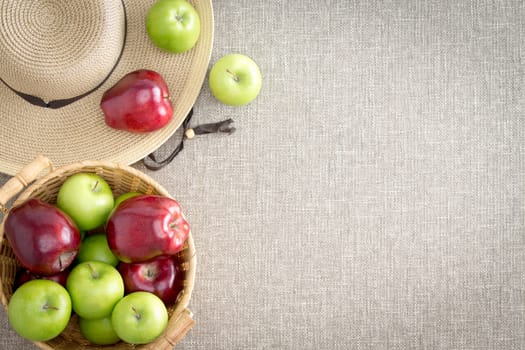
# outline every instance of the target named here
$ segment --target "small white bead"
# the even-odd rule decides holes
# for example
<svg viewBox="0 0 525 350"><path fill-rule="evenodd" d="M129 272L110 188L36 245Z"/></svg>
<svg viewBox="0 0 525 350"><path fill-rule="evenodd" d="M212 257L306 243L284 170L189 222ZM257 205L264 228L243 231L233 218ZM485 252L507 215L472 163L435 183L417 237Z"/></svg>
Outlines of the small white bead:
<svg viewBox="0 0 525 350"><path fill-rule="evenodd" d="M185 135L187 139L192 139L195 135L195 134L194 130L190 128L185 131Z"/></svg>

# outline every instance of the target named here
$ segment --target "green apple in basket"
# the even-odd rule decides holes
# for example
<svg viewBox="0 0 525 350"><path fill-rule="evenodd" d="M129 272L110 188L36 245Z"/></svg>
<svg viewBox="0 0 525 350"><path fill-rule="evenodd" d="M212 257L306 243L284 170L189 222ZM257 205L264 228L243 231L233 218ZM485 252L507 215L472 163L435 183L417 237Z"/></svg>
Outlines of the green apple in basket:
<svg viewBox="0 0 525 350"><path fill-rule="evenodd" d="M131 192L126 192L122 194L115 198L114 204L114 208L118 207L121 203L128 199L141 195L143 193L133 191Z"/></svg>
<svg viewBox="0 0 525 350"><path fill-rule="evenodd" d="M161 299L152 293L140 291L128 294L117 303L114 308L111 315L112 324L115 332L123 341L133 344L145 344L153 341L161 335L167 327L168 321L168 313L165 305Z"/></svg>
<svg viewBox="0 0 525 350"><path fill-rule="evenodd" d="M117 269L109 264L97 261L88 261L76 265L71 271L68 277L66 285L72 302L73 309L79 317L87 319L95 319L105 317L111 314L114 306L124 295L125 289L123 280Z"/></svg>
<svg viewBox="0 0 525 350"><path fill-rule="evenodd" d="M108 244L106 235L103 233L98 233L87 236L83 241L78 252L77 258L77 262L98 261L106 263L113 266L117 266L119 262L118 258L113 254Z"/></svg>
<svg viewBox="0 0 525 350"><path fill-rule="evenodd" d="M100 176L94 173L77 173L67 178L60 187L57 196L56 205L73 219L81 231L88 231L99 227L104 224L113 208L114 204L114 199L112 191L108 183Z"/></svg>
<svg viewBox="0 0 525 350"><path fill-rule="evenodd" d="M16 290L12 296L8 305L8 317L10 325L19 335L33 341L46 341L55 338L66 328L71 316L72 305L70 297L66 289L57 282L43 279L36 279L25 283Z"/></svg>
<svg viewBox="0 0 525 350"><path fill-rule="evenodd" d="M80 331L83 336L93 344L102 345L109 345L117 343L121 340L114 330L111 320L111 314L102 318L94 319L89 319L79 318L78 322Z"/></svg>

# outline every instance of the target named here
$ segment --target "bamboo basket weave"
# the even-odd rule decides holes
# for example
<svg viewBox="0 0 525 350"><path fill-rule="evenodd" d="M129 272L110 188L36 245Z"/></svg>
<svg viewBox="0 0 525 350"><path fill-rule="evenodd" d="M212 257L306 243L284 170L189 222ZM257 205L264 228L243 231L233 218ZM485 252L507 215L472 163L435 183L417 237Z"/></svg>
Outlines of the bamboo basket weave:
<svg viewBox="0 0 525 350"><path fill-rule="evenodd" d="M59 189L66 178L76 173L83 172L96 173L105 179L111 187L115 196L128 192L140 192L146 194L156 194L171 197L169 193L160 185L142 172L128 166L104 161L84 161L54 169L48 158L39 155L35 160L26 166L0 189L0 208L4 213L4 217L0 226L0 300L6 311L12 294L15 275L20 266L4 234L4 222L9 214L7 202L12 202L11 208L30 198L39 198L50 203L54 203ZM111 346L99 346L91 344L81 335L78 325L77 318L74 314L68 325L61 335L47 342L33 342L39 348L47 350L68 350L72 349L87 350L106 350L110 349L121 350L135 349L150 350L166 350L171 349L182 339L195 323L193 316L188 307L192 292L194 283L196 264L195 250L191 232L182 251L178 253L184 272L184 286L174 305L168 306L169 321L167 328L163 334L153 342L143 345L136 345L120 342ZM46 169L50 169L47 174L42 175Z"/></svg>

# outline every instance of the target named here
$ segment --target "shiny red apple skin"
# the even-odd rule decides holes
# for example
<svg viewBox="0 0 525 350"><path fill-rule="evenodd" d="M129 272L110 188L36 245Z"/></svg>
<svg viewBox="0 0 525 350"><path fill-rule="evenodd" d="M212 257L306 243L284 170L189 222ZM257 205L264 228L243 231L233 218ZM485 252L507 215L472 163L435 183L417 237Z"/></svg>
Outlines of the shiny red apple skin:
<svg viewBox="0 0 525 350"><path fill-rule="evenodd" d="M175 200L166 196L154 195L140 195L122 202L114 211L109 218L106 225L106 233L109 247L119 260L126 263L146 261L161 255L173 255L182 250L191 228L183 215L181 205Z"/></svg>
<svg viewBox="0 0 525 350"><path fill-rule="evenodd" d="M173 108L168 87L162 76L158 73L151 70L143 69L128 73L120 80L103 94L100 105L105 117L105 123L112 128L138 133L150 132L160 129L170 122L172 118Z"/></svg>
<svg viewBox="0 0 525 350"><path fill-rule="evenodd" d="M166 305L170 305L174 303L179 293L183 289L184 283L184 272L180 264L178 264L172 256L160 256L148 261L139 263L119 263L118 269L123 278L125 286L126 293L138 291L145 291L153 293L163 300Z"/></svg>
<svg viewBox="0 0 525 350"><path fill-rule="evenodd" d="M21 265L37 275L47 276L56 274L68 268L74 260L78 252L81 242L81 235L78 228L71 218L55 206L35 198L32 198L11 209L5 221L4 231L14 253Z"/></svg>

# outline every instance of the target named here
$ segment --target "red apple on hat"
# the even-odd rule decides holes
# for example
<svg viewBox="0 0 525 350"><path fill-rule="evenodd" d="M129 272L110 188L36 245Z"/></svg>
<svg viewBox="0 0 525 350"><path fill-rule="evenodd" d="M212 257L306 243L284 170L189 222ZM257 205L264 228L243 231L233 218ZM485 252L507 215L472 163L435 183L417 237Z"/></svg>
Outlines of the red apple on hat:
<svg viewBox="0 0 525 350"><path fill-rule="evenodd" d="M157 72L150 70L143 69L128 73L113 86L103 94L100 105L104 113L106 124L112 128L135 132L148 132L157 130L165 126L172 118L173 109L168 87L162 76Z"/></svg>

